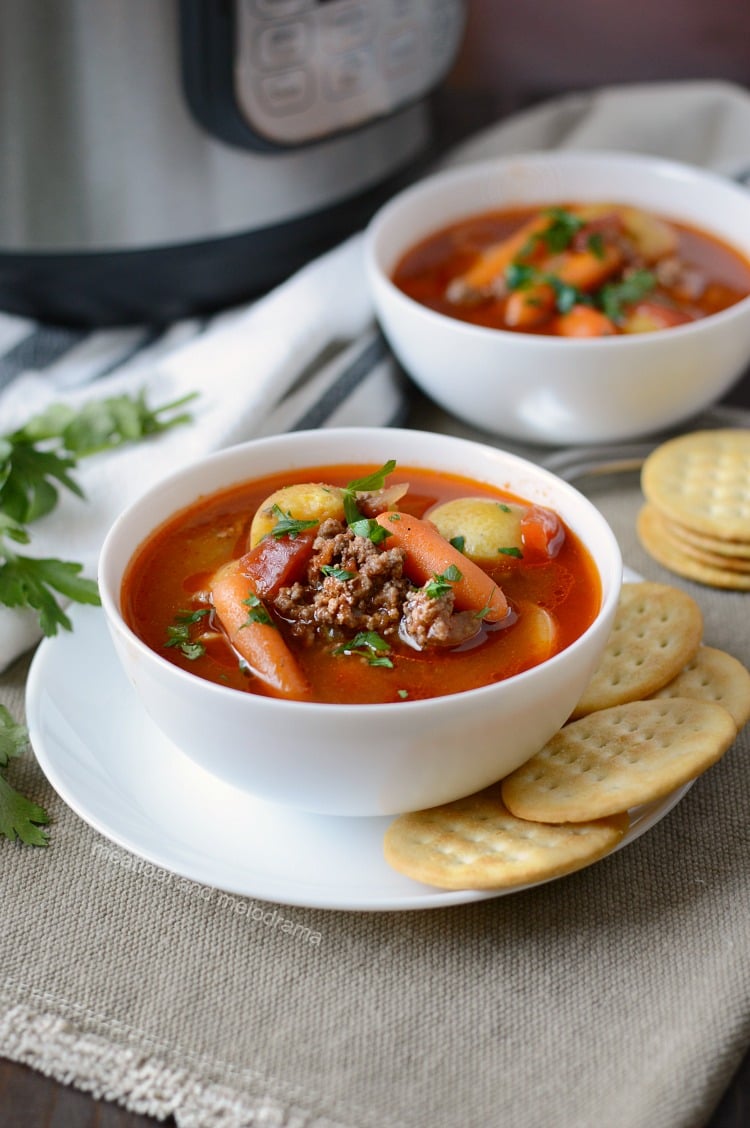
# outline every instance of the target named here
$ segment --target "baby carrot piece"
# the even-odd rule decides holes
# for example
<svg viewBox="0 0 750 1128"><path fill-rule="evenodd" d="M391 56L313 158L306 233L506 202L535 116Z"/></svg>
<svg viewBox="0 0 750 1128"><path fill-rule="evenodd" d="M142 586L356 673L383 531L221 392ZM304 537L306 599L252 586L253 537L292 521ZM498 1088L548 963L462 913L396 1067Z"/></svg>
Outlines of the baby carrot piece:
<svg viewBox="0 0 750 1128"><path fill-rule="evenodd" d="M555 302L555 293L552 287L546 283L535 283L514 291L509 295L505 306L504 317L505 323L510 327L521 330L529 329L541 324L551 316L554 310Z"/></svg>
<svg viewBox="0 0 750 1128"><path fill-rule="evenodd" d="M508 265L519 255L533 237L549 227L549 218L544 215L538 215L526 223L515 232L505 239L484 249L474 263L460 278L462 284L468 289L481 290L491 285L496 278L503 274Z"/></svg>
<svg viewBox="0 0 750 1128"><path fill-rule="evenodd" d="M566 251L557 258L546 263L542 269L557 276L562 283L589 292L601 286L618 270L622 263L622 253L615 245L603 243L598 254L590 250L574 251Z"/></svg>
<svg viewBox="0 0 750 1128"><path fill-rule="evenodd" d="M564 337L577 338L593 338L607 336L615 334L616 330L614 323L602 312L592 307L581 304L576 304L566 313L555 319L554 328L556 334Z"/></svg>
<svg viewBox="0 0 750 1128"><path fill-rule="evenodd" d="M401 512L389 511L377 515L376 521L391 534L386 542L388 546L400 546L406 553L405 570L411 579L422 585L435 576L443 574L452 565L460 575L460 579L451 582L456 609L483 612L487 622L498 622L506 616L508 609L507 601L502 591L485 572L446 540L432 523Z"/></svg>
<svg viewBox="0 0 750 1128"><path fill-rule="evenodd" d="M239 561L232 561L214 574L210 590L215 612L233 647L245 660L251 669L266 685L273 696L294 699L307 699L311 689L292 653L255 594L251 584L240 570Z"/></svg>

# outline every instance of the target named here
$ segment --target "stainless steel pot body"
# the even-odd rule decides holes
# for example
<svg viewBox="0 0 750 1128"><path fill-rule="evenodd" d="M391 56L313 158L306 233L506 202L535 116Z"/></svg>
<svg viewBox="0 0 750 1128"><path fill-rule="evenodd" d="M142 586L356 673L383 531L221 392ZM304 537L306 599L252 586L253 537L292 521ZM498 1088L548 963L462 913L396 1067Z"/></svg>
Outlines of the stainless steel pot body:
<svg viewBox="0 0 750 1128"><path fill-rule="evenodd" d="M173 316L183 307L216 306L269 284L309 254L315 246L341 234L340 204L366 198L426 152L430 130L423 97L451 62L462 24L462 5L453 0L207 0L2 0L0 16L0 305L41 313L57 305L62 319L85 320L94 313L65 316L66 301L51 300L63 266L84 298L97 275L100 291L113 283L112 270L123 270L135 280L144 273L133 256L145 256L140 266L153 272L155 254L176 256L176 270L163 279L167 302L158 303L157 316ZM216 275L226 259L231 286L201 284L202 297L173 290L190 261ZM206 90L204 55L229 94L240 129L224 128L219 95ZM116 321L149 314L126 285L120 308L101 317ZM429 66L398 67L400 54L416 46L423 61L430 43ZM229 244L239 240L234 257L256 260L243 289ZM34 276L47 295L33 298ZM186 260L188 247L203 251ZM384 43L394 52L388 63Z"/></svg>

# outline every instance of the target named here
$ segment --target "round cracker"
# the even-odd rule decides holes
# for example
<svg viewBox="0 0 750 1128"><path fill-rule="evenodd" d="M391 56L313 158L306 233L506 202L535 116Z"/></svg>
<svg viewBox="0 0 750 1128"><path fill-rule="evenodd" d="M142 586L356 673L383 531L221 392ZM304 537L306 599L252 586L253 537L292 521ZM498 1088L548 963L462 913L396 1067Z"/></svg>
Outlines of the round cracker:
<svg viewBox="0 0 750 1128"><path fill-rule="evenodd" d="M734 741L737 727L727 710L716 703L680 698L633 702L595 713L563 727L542 749L501 783L501 794L507 808L520 818L547 823L563 823L600 818L661 798L697 776L718 760Z"/></svg>
<svg viewBox="0 0 750 1128"><path fill-rule="evenodd" d="M719 429L690 433L670 440L662 444L647 457L642 468L641 483L645 496L663 515L698 532L722 539L750 541L750 429Z"/></svg>
<svg viewBox="0 0 750 1128"><path fill-rule="evenodd" d="M650 525L653 536L665 539L674 550L705 565L727 571L750 574L750 558L737 557L726 553L718 554L694 543L683 536L679 527L662 516L654 506L646 502L647 516L642 519Z"/></svg>
<svg viewBox="0 0 750 1128"><path fill-rule="evenodd" d="M684 545L689 544L706 552L750 562L750 542L724 539L697 532L686 526L662 516L664 524L672 534L674 538Z"/></svg>
<svg viewBox="0 0 750 1128"><path fill-rule="evenodd" d="M702 613L696 601L687 593L669 585L646 581L623 584L612 631L598 667L572 714L574 719L592 712L646 697L672 680L693 656L700 644L703 628Z"/></svg>
<svg viewBox="0 0 750 1128"><path fill-rule="evenodd" d="M713 702L723 706L731 715L739 731L750 719L750 673L743 664L731 655L719 649L701 645L694 656L676 678L654 694L653 698L683 697Z"/></svg>
<svg viewBox="0 0 750 1128"><path fill-rule="evenodd" d="M503 804L498 783L481 792L442 806L399 816L389 825L384 838L384 856L394 869L416 880L447 889L500 889L521 886L558 877L584 867L612 850L623 837L629 825L629 817L623 814L600 820L581 822L574 826L552 826L520 820L512 815Z"/></svg>
<svg viewBox="0 0 750 1128"><path fill-rule="evenodd" d="M653 507L646 505L641 510L638 516L636 526L638 537L643 547L659 564L675 573L698 583L727 590L750 590L750 575L701 562L690 556L665 538L661 533L657 515L655 520Z"/></svg>

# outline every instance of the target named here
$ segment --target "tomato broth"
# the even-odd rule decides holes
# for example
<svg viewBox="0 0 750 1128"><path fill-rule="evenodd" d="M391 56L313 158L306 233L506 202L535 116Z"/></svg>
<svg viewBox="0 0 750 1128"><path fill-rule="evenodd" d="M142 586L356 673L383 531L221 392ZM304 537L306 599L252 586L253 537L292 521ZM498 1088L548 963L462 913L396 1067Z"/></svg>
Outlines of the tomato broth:
<svg viewBox="0 0 750 1128"><path fill-rule="evenodd" d="M561 534L553 555L540 557L531 552L498 549L497 559L481 566L509 603L508 613L500 622L481 621L476 635L455 647L416 648L398 632L390 632L381 651L348 646L354 633L331 628L301 643L282 614L268 601L251 600L286 642L309 688L309 700L338 703L395 703L456 693L499 681L525 670L570 645L593 622L601 603L601 585L592 557L577 537L560 522ZM316 467L250 481L203 498L168 521L138 548L126 572L122 588L122 612L130 628L154 651L192 674L237 690L278 696L239 656L217 614L211 594L212 577L221 567L245 560L253 517L271 494L292 482L313 482L342 487L374 470L372 466L340 465ZM429 513L439 503L461 498L487 498L505 508L510 504L530 505L515 495L457 475L399 466L388 481L408 484L408 492L398 500L394 521L409 517L429 519ZM530 629L540 616L555 625L552 633ZM461 567L444 572L449 579L457 575Z"/></svg>
<svg viewBox="0 0 750 1128"><path fill-rule="evenodd" d="M644 332L685 324L723 310L750 295L750 261L735 249L708 232L671 219L622 205L568 204L490 211L457 221L431 234L407 251L393 271L393 283L414 300L442 314L480 326L535 334L582 337Z"/></svg>

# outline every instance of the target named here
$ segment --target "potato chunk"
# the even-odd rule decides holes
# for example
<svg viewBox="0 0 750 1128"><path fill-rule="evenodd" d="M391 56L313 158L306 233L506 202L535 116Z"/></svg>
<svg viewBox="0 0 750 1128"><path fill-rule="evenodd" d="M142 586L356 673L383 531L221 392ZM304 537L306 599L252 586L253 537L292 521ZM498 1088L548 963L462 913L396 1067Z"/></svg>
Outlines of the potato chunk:
<svg viewBox="0 0 750 1128"><path fill-rule="evenodd" d="M498 556L511 550L511 555L522 552L521 519L526 510L523 506L511 503L499 502L489 498L468 498L455 499L439 505L426 513L426 518L435 524L442 536L449 541L462 537L461 551L469 558L478 562L498 561Z"/></svg>
<svg viewBox="0 0 750 1128"><path fill-rule="evenodd" d="M339 487L318 483L303 483L283 487L270 495L256 511L251 527L248 547L253 548L262 539L272 531L279 521L279 510L285 515L300 521L314 521L321 523L327 519L343 520L344 514L342 491Z"/></svg>

